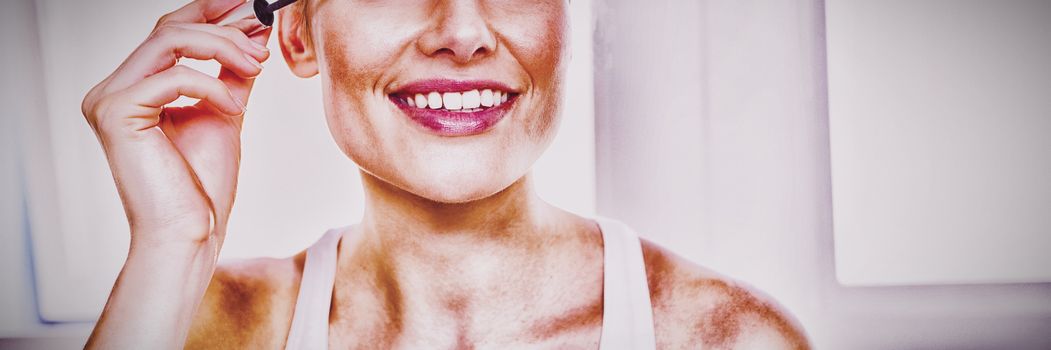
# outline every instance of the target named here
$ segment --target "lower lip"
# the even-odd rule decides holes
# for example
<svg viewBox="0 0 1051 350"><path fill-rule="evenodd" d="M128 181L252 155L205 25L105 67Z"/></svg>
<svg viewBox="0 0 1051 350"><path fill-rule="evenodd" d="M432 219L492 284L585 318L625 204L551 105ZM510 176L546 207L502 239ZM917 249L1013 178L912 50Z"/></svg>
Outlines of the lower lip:
<svg viewBox="0 0 1051 350"><path fill-rule="evenodd" d="M516 93L500 105L487 108L474 112L457 112L441 109L419 108L407 105L401 97L390 96L390 100L404 112L409 118L429 131L441 136L468 136L482 133L487 131L497 124L507 113L517 98Z"/></svg>

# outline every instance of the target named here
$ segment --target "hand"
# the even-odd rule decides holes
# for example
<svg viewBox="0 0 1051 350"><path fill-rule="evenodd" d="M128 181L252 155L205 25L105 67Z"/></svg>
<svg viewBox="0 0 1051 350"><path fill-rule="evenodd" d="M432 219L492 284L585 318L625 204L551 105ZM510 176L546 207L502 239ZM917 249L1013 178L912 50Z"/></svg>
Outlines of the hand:
<svg viewBox="0 0 1051 350"><path fill-rule="evenodd" d="M256 75L261 73L262 67L259 63L270 56L265 47L270 29L248 36L244 33L251 28L222 27L207 23L244 2L240 0L197 0L160 18L152 32L111 75L90 90L82 104L82 112L96 134L107 156L132 232L132 247L143 244L156 246L176 242L221 244L235 195L240 154L240 133L247 101ZM217 61L223 66L217 78L176 63L180 57ZM164 107L181 96L201 99L196 105L183 107Z"/></svg>

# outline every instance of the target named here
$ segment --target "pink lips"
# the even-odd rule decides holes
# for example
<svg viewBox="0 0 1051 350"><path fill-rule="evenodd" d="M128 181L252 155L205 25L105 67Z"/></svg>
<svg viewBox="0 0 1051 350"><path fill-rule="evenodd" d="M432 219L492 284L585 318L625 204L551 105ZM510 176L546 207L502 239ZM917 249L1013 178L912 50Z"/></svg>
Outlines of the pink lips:
<svg viewBox="0 0 1051 350"><path fill-rule="evenodd" d="M466 136L482 133L490 129L500 121L507 113L519 95L509 87L499 82L480 80L464 81L444 79L433 79L416 81L401 87L389 95L389 99L403 111L410 119L426 129L440 136ZM405 100L420 94L426 95L432 92L444 93L449 92L462 92L486 89L503 92L509 95L507 101L491 107L482 106L474 111L453 111L445 109L431 109L426 106L410 106Z"/></svg>

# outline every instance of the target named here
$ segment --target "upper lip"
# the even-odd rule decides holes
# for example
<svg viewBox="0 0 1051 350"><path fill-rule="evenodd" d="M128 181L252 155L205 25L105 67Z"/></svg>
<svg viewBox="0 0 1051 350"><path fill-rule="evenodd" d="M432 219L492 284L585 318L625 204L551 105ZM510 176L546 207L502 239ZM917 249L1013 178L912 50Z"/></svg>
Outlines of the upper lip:
<svg viewBox="0 0 1051 350"><path fill-rule="evenodd" d="M508 93L518 93L507 85L498 81L488 80L466 80L444 79L427 79L413 81L403 85L391 93L393 95L403 95L426 94L433 92L459 92L475 90L496 90Z"/></svg>

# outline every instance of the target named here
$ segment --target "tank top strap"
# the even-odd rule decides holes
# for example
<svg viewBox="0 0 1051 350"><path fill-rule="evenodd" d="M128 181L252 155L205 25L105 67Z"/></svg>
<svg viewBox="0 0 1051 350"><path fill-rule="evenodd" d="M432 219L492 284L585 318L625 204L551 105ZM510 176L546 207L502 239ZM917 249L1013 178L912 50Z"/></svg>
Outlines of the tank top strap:
<svg viewBox="0 0 1051 350"><path fill-rule="evenodd" d="M656 345L652 317L652 310L644 261L639 238L631 228L616 220L597 217L604 243L603 319L600 349L654 349ZM285 348L290 350L307 349L326 349L328 345L328 321L337 262L337 249L345 228L329 230L323 237L308 249L290 329Z"/></svg>
<svg viewBox="0 0 1051 350"><path fill-rule="evenodd" d="M640 241L636 233L628 226L618 221L606 218L595 217L602 233L604 244L604 252L603 319L600 344L600 349L655 349L656 343L653 324L652 309L644 260Z"/></svg>
<svg viewBox="0 0 1051 350"><path fill-rule="evenodd" d="M294 310L293 317L285 348L290 350L309 349L326 349L328 345L328 324L333 288L337 265L337 248L345 228L328 230L318 241L308 248L302 273L300 286Z"/></svg>

